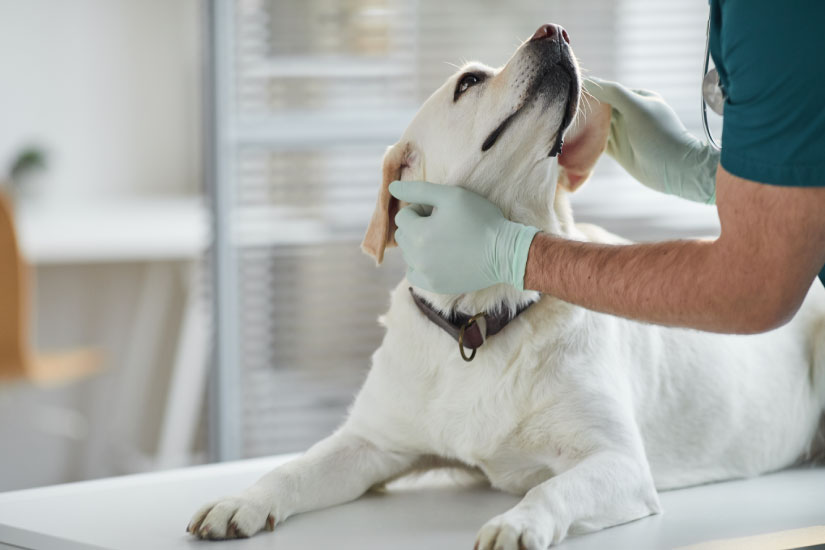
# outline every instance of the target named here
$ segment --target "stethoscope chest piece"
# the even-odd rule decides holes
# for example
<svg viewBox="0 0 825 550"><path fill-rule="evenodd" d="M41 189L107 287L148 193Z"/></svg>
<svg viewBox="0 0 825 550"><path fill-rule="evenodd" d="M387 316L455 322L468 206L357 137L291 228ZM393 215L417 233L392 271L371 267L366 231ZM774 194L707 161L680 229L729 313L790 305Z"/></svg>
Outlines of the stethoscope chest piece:
<svg viewBox="0 0 825 550"><path fill-rule="evenodd" d="M702 83L702 92L705 103L709 106L712 111L722 117L724 110L725 96L719 82L718 70L714 67L707 72L704 77Z"/></svg>

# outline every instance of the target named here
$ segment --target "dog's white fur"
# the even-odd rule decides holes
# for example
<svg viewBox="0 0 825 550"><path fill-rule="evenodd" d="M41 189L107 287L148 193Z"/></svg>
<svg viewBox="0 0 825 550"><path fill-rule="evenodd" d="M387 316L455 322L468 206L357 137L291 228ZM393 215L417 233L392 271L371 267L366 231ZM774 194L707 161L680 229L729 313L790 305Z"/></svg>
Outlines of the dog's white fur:
<svg viewBox="0 0 825 550"><path fill-rule="evenodd" d="M194 517L189 530L205 539L247 536L295 514L355 499L371 487L414 470L441 465L461 465L481 471L493 486L525 497L513 508L490 520L478 533L479 549L543 549L570 533L592 531L660 512L657 490L759 474L787 467L819 451L818 428L825 400L825 291L816 283L801 310L788 325L763 335L733 336L653 326L589 311L546 295L481 348L472 364L459 358L456 342L423 316L411 300L406 279L392 292L390 310L380 319L387 333L345 424L298 459L271 472L241 494L203 507ZM384 181L365 247L380 259L385 245L392 242L392 216L398 207L385 191L391 179L426 180L473 189L499 205L508 217L572 239L621 241L600 229L573 224L565 189L556 190L557 179L571 187L563 168L547 154L563 121L568 90L555 90L527 98L525 88L536 77L537 45L523 44L504 68L495 70L475 63L463 69L428 99L401 139L385 156ZM418 291L441 309L474 313L502 306L512 308L538 295L502 285L460 296L441 296ZM479 151L486 135L520 105L523 110L489 151ZM457 80L469 70L488 73L487 79L453 100ZM559 88L559 76L548 88Z"/></svg>

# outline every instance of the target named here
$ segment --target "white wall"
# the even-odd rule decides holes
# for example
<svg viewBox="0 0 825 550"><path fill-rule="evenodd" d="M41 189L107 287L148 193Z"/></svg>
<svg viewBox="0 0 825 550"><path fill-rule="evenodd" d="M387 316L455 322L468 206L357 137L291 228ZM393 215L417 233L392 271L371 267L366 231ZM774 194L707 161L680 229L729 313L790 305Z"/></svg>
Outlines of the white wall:
<svg viewBox="0 0 825 550"><path fill-rule="evenodd" d="M173 195L201 193L202 0L0 0L0 180L20 147L31 143L46 147L50 158L41 199L63 203L69 198L84 200L103 195ZM123 359L133 338L132 329L141 283L146 279L148 264L50 266L36 269L33 339L41 352L83 346L98 346L106 355L103 373L65 387L43 389L24 384L0 384L0 441L6 442L0 455L0 491L122 473L141 468L124 459L122 445L152 453L166 382L172 361L182 296L181 282L175 284L168 302L156 354L146 354L142 372L147 388L133 397L146 405L137 418L122 418L122 404L113 398L124 376ZM58 432L74 417L88 433L78 440ZM165 264L163 274L175 282L175 264Z"/></svg>
<svg viewBox="0 0 825 550"><path fill-rule="evenodd" d="M50 167L45 187L49 197L134 193L181 193L200 189L200 112L201 83L200 26L200 0L0 0L0 173L5 172L14 153L26 143L42 144L50 154Z"/></svg>

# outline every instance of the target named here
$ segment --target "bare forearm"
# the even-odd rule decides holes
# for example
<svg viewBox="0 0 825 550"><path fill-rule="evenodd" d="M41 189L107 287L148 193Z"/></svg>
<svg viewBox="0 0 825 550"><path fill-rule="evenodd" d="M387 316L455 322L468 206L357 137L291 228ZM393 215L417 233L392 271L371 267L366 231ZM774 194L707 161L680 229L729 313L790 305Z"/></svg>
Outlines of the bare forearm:
<svg viewBox="0 0 825 550"><path fill-rule="evenodd" d="M571 241L541 233L536 236L530 249L525 276L525 288L538 290L590 309L652 323L724 332L757 332L769 328L774 305L759 302L770 298L757 290L765 283L744 267L725 260L725 252L717 242L692 240L632 245L609 245Z"/></svg>
<svg viewBox="0 0 825 550"><path fill-rule="evenodd" d="M591 309L647 322L722 332L752 333L770 330L788 321L800 307L816 275L825 263L825 219L821 216L825 206L825 187L786 187L762 184L740 178L729 173L720 165L717 170L717 203L722 233L716 241L682 241L620 246L575 242L544 234L535 236L530 249L525 274L525 288L538 290Z"/></svg>

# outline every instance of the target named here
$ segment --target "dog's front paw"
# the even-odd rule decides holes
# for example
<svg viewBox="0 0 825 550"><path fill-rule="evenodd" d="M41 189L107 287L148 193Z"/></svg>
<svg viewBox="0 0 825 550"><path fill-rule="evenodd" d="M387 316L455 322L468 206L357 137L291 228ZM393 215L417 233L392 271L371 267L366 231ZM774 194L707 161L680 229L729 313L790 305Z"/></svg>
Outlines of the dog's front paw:
<svg viewBox="0 0 825 550"><path fill-rule="evenodd" d="M198 510L187 527L187 531L199 538L216 540L232 538L245 538L253 535L265 527L270 531L274 529L275 519L271 512L269 507L258 500L246 497L230 497L206 505Z"/></svg>
<svg viewBox="0 0 825 550"><path fill-rule="evenodd" d="M503 514L495 517L486 523L479 532L475 543L474 550L546 550L552 541L553 537L552 519L533 510L516 507Z"/></svg>

